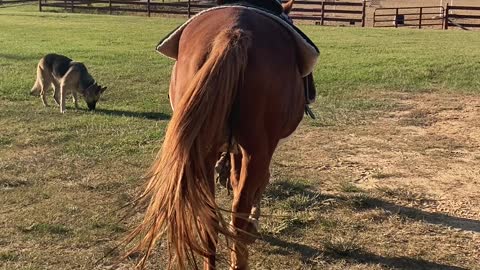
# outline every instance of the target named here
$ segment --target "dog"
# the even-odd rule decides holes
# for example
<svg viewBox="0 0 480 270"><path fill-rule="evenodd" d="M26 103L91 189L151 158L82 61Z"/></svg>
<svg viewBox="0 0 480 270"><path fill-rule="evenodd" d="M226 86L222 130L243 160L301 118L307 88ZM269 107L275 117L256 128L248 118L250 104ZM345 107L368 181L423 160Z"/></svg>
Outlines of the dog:
<svg viewBox="0 0 480 270"><path fill-rule="evenodd" d="M65 113L65 99L67 90L71 91L76 110L78 109L77 94L82 95L90 110L95 110L98 100L107 87L100 86L88 72L86 66L82 63L74 61L66 56L55 54L46 54L39 62L37 66L37 75L35 83L30 92L31 95L40 95L44 106L48 106L46 98L46 93L51 85L54 89L54 100L60 107L61 113Z"/></svg>

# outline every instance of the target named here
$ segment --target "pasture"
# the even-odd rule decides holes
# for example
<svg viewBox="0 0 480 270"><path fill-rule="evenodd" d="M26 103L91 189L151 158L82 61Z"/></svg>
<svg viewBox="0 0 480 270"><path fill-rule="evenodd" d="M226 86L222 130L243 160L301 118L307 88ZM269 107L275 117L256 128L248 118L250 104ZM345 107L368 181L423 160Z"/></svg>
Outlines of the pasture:
<svg viewBox="0 0 480 270"><path fill-rule="evenodd" d="M312 120L305 117L297 132L277 150L271 169L271 182L263 200L262 237L252 246L251 269L480 269L480 34L473 32L396 29L340 28L305 25L301 27L322 51L315 73L318 98L312 109L319 119ZM132 269L134 259L116 263L115 257L122 250L109 253L142 216L122 207L132 200L143 184L142 177L160 147L165 128L172 113L167 94L172 61L154 52L156 43L184 20L179 18L140 17L55 13L39 13L34 5L0 9L0 269ZM69 99L66 114L61 115L50 97L50 107L44 108L39 98L30 96L29 91L34 82L36 64L43 55L52 51L85 63L94 77L109 88L97 105L97 112L87 112L85 102L80 102L82 110L75 110ZM218 189L219 202L226 206L230 197L224 189ZM163 254L153 256L154 269L162 269Z"/></svg>

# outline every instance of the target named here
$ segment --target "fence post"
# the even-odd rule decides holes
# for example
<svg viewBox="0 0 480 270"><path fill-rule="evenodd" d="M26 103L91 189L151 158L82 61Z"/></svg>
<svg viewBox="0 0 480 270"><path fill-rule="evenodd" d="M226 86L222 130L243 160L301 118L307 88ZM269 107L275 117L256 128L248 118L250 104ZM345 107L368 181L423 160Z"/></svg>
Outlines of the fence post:
<svg viewBox="0 0 480 270"><path fill-rule="evenodd" d="M191 16L191 11L190 0L188 0L187 5L187 13L189 19Z"/></svg>
<svg viewBox="0 0 480 270"><path fill-rule="evenodd" d="M323 27L324 23L324 19L325 11L324 13L325 5L325 0L322 1L321 12L321 24Z"/></svg>
<svg viewBox="0 0 480 270"><path fill-rule="evenodd" d="M396 8L395 19L395 28L398 28L398 22L399 8Z"/></svg>
<svg viewBox="0 0 480 270"><path fill-rule="evenodd" d="M422 27L422 21L423 11L423 7L420 7L420 11L419 14L420 12L419 17L420 15L419 20L419 29L423 28Z"/></svg>
<svg viewBox="0 0 480 270"><path fill-rule="evenodd" d="M151 11L150 6L150 0L147 0L147 12L149 18L150 16Z"/></svg>
<svg viewBox="0 0 480 270"><path fill-rule="evenodd" d="M449 18L449 12L450 8L448 2L447 2L445 11L444 20L444 30L448 30Z"/></svg>
<svg viewBox="0 0 480 270"><path fill-rule="evenodd" d="M111 16L112 12L112 2L113 1L109 0L109 13Z"/></svg>
<svg viewBox="0 0 480 270"><path fill-rule="evenodd" d="M42 0L38 0L39 8L39 12L42 12Z"/></svg>
<svg viewBox="0 0 480 270"><path fill-rule="evenodd" d="M366 11L366 0L363 0L362 11L362 27L365 27Z"/></svg>
<svg viewBox="0 0 480 270"><path fill-rule="evenodd" d="M71 2L71 12L74 13L74 0L70 0Z"/></svg>

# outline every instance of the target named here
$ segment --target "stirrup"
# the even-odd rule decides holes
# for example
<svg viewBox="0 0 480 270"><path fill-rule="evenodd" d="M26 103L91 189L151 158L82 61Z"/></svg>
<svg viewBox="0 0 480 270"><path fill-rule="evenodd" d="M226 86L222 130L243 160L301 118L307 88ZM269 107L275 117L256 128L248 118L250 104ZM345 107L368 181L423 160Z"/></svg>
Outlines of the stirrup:
<svg viewBox="0 0 480 270"><path fill-rule="evenodd" d="M310 107L306 104L305 107L305 114L309 116L313 119L317 119L316 118L313 112Z"/></svg>

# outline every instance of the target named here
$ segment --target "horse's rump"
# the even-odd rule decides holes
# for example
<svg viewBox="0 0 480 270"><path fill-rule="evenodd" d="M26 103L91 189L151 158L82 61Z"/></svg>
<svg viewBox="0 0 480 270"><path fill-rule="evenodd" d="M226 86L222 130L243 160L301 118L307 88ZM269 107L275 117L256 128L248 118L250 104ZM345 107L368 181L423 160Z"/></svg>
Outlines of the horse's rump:
<svg viewBox="0 0 480 270"><path fill-rule="evenodd" d="M185 27L179 40L178 57L176 68L175 87L170 91L173 107L193 76L203 64L211 49L211 43L222 30L235 28L250 33L251 39L251 45L248 54L248 63L243 76L242 84L236 98L231 121L236 124L230 128L241 130L264 129L268 136L283 138L291 134L302 117L302 113L305 103L305 99L299 66L300 59L295 39L287 29L271 18L250 9L238 8L217 9L198 17ZM268 118L267 123L261 122Z"/></svg>

